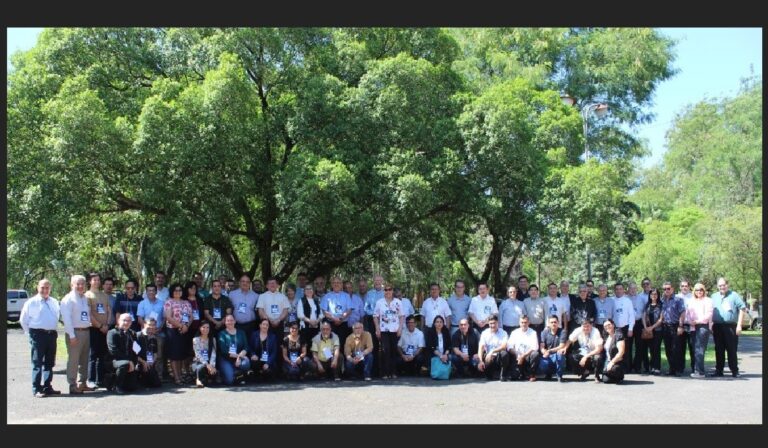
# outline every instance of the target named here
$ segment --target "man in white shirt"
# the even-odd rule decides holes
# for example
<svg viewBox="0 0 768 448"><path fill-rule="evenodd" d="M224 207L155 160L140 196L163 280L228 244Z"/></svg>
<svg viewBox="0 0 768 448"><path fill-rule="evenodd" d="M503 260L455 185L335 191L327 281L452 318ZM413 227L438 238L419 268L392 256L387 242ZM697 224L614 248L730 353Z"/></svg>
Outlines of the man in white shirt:
<svg viewBox="0 0 768 448"><path fill-rule="evenodd" d="M421 314L423 315L425 328L431 328L435 317L439 315L442 316L445 323L446 328L450 329L451 325L451 318L452 312L446 300L440 296L440 286L436 283L432 283L430 286L430 296L423 303L421 309Z"/></svg>
<svg viewBox="0 0 768 448"><path fill-rule="evenodd" d="M574 342L578 342L578 348L572 351L570 355L575 371L582 381L586 380L591 370L594 370L596 377L600 374L598 368L600 365L601 354L603 347L603 340L599 333L590 320L585 320L580 327L576 328L570 335L566 347L566 351Z"/></svg>
<svg viewBox="0 0 768 448"><path fill-rule="evenodd" d="M55 362L57 343L57 326L60 313L59 302L54 298L49 296L52 285L48 279L43 279L38 282L36 295L26 301L22 308L19 321L23 330L29 337L31 347L33 396L40 398L60 394L60 391L53 389L52 385L53 369Z"/></svg>
<svg viewBox="0 0 768 448"><path fill-rule="evenodd" d="M260 317L268 319L270 323L269 332L275 334L279 341L282 339L284 326L283 322L290 310L290 303L287 297L282 293L278 291L278 284L276 278L272 277L267 280L267 291L259 295L256 307Z"/></svg>
<svg viewBox="0 0 768 448"><path fill-rule="evenodd" d="M635 318L635 310L631 299L624 294L624 285L617 282L614 286L614 318L616 331L621 331L624 337L625 343L625 347L632 346L633 342ZM625 354L622 361L625 373L631 371L631 357Z"/></svg>
<svg viewBox="0 0 768 448"><path fill-rule="evenodd" d="M511 370L516 371L511 375L523 380L527 379L532 382L536 381L536 374L539 358L539 344L537 334L535 330L529 328L529 321L527 316L523 315L519 319L520 326L510 334L507 344L507 348L510 353L510 364L514 366Z"/></svg>
<svg viewBox="0 0 768 448"><path fill-rule="evenodd" d="M566 314L566 307L565 302L560 299L557 295L557 285L552 282L547 285L548 295L543 299L544 301L546 311L545 315L545 319L549 316L554 315L558 317L558 323L561 328L565 328Z"/></svg>
<svg viewBox="0 0 768 448"><path fill-rule="evenodd" d="M498 307L494 298L488 295L488 287L486 283L480 283L478 286L478 295L472 298L469 308L468 314L477 330L481 332L488 328L488 320L490 316L498 316Z"/></svg>
<svg viewBox="0 0 768 448"><path fill-rule="evenodd" d="M504 330L499 328L497 315L491 315L488 319L487 324L487 328L481 333L478 348L478 355L480 359L478 366L478 370L485 373L487 380L495 379L497 371L500 381L508 381L509 356L506 349L508 336Z"/></svg>
<svg viewBox="0 0 768 448"><path fill-rule="evenodd" d="M425 340L423 332L416 327L415 319L413 315L409 315L406 319L406 330L402 332L398 342L398 347L399 355L398 362L401 372L411 375L418 375L421 367L426 366L423 355L425 345Z"/></svg>
<svg viewBox="0 0 768 448"><path fill-rule="evenodd" d="M71 291L62 299L60 308L65 330L65 339L68 353L67 370L67 378L70 394L81 394L85 391L95 390L87 385L88 366L90 345L90 335L89 331L91 324L90 306L85 295L85 277L81 275L75 275L71 277Z"/></svg>

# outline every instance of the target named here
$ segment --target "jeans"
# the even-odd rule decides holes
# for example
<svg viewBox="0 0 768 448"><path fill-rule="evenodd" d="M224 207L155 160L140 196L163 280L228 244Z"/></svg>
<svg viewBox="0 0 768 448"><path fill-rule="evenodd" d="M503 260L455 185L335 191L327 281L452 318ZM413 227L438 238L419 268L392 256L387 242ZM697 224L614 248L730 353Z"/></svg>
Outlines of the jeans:
<svg viewBox="0 0 768 448"><path fill-rule="evenodd" d="M477 375L478 371L477 366L479 361L472 356L468 361L465 362L462 357L459 356L454 353L450 353L450 359L456 371L456 376L460 377L467 376L473 376Z"/></svg>
<svg viewBox="0 0 768 448"><path fill-rule="evenodd" d="M362 368L364 378L370 378L372 375L373 357L372 353L368 353L370 354L365 355L362 362L355 364L352 361L346 360L345 365L345 374L349 377L355 371L359 377L361 366Z"/></svg>
<svg viewBox="0 0 768 448"><path fill-rule="evenodd" d="M105 367L107 351L106 335L96 328L91 327L90 330L90 345L88 369L88 380L97 384L100 385L104 383L105 371Z"/></svg>
<svg viewBox="0 0 768 448"><path fill-rule="evenodd" d="M701 374L705 374L704 360L710 334L710 331L707 325L697 325L691 334L694 340L694 371Z"/></svg>
<svg viewBox="0 0 768 448"><path fill-rule="evenodd" d="M57 332L37 329L29 329L29 337L31 348L32 374L32 382L33 394L52 389L51 383L53 374L52 369L55 363L57 343Z"/></svg>
<svg viewBox="0 0 768 448"><path fill-rule="evenodd" d="M227 385L233 385L235 381L235 377L237 373L246 374L250 368L250 360L242 357L240 367L235 367L235 361L230 359L224 359L224 356L218 358L219 370L220 371L223 383Z"/></svg>
<svg viewBox="0 0 768 448"><path fill-rule="evenodd" d="M713 335L715 347L716 369L716 373L723 373L725 362L725 356L727 352L728 365L732 375L738 373L737 355L738 337L736 334L736 324L720 323L713 323Z"/></svg>
<svg viewBox="0 0 768 448"><path fill-rule="evenodd" d="M298 363L296 366L292 366L292 364L283 360L282 369L283 375L288 379L297 379L301 378L305 374L313 370L314 362L311 358L305 357L302 362Z"/></svg>
<svg viewBox="0 0 768 448"><path fill-rule="evenodd" d="M565 355L562 355L558 353L551 353L547 357L541 356L539 359L538 372L550 376L554 372L558 378L562 377L565 369L566 359Z"/></svg>

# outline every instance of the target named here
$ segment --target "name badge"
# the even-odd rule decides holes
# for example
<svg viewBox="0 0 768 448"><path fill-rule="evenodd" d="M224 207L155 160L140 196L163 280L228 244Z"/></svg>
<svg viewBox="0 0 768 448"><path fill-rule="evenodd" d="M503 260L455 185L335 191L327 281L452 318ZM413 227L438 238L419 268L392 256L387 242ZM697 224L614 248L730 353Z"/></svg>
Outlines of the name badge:
<svg viewBox="0 0 768 448"><path fill-rule="evenodd" d="M272 304L270 310L271 308L271 313L276 316L279 315L278 306L277 304Z"/></svg>
<svg viewBox="0 0 768 448"><path fill-rule="evenodd" d="M335 311L337 315L343 314L342 306L338 304L336 305L335 306Z"/></svg>
<svg viewBox="0 0 768 448"><path fill-rule="evenodd" d="M132 348L132 349L136 355L137 354L141 351L141 346L135 341L133 341Z"/></svg>
<svg viewBox="0 0 768 448"><path fill-rule="evenodd" d="M214 308L213 313L214 320L215 319L221 319L221 309L219 308Z"/></svg>
<svg viewBox="0 0 768 448"><path fill-rule="evenodd" d="M289 358L291 362L295 363L298 359L300 354L293 352L289 354Z"/></svg>
<svg viewBox="0 0 768 448"><path fill-rule="evenodd" d="M291 312L290 314L289 312L288 321L291 322L296 321L298 320L296 312Z"/></svg>
<svg viewBox="0 0 768 448"><path fill-rule="evenodd" d="M588 347L584 346L581 346L579 349L579 351L582 356L586 356L589 352Z"/></svg>
<svg viewBox="0 0 768 448"><path fill-rule="evenodd" d="M462 345L461 348L461 352L466 355L468 355L468 346L466 345Z"/></svg>
<svg viewBox="0 0 768 448"><path fill-rule="evenodd" d="M97 303L96 309L98 314L106 314L106 312L103 304L101 303Z"/></svg>
<svg viewBox="0 0 768 448"><path fill-rule="evenodd" d="M602 310L598 310L598 317L602 319L606 318L606 311L601 309Z"/></svg>
<svg viewBox="0 0 768 448"><path fill-rule="evenodd" d="M81 313L80 320L83 322L88 322L90 321L89 316L87 311L82 311Z"/></svg>
<svg viewBox="0 0 768 448"><path fill-rule="evenodd" d="M410 356L414 354L415 350L415 347L412 345L407 345L406 351L406 355Z"/></svg>
<svg viewBox="0 0 768 448"><path fill-rule="evenodd" d="M262 352L260 360L265 363L268 362L269 358L269 355L267 351L266 350L262 351Z"/></svg>
<svg viewBox="0 0 768 448"><path fill-rule="evenodd" d="M206 349L202 349L201 352L201 359L202 359L204 363L208 363L209 359L208 350Z"/></svg>
<svg viewBox="0 0 768 448"><path fill-rule="evenodd" d="M527 345L525 344L520 344L519 347L519 352L520 354L525 353L528 349Z"/></svg>
<svg viewBox="0 0 768 448"><path fill-rule="evenodd" d="M326 347L324 348L323 349L323 353L326 359L326 360L330 360L333 356L332 350L330 348Z"/></svg>
<svg viewBox="0 0 768 448"><path fill-rule="evenodd" d="M189 317L188 313L183 313L181 317L181 321L184 325L185 324L189 323Z"/></svg>
<svg viewBox="0 0 768 448"><path fill-rule="evenodd" d="M246 304L244 303L240 303L238 306L238 313L242 314L246 314Z"/></svg>
<svg viewBox="0 0 768 448"><path fill-rule="evenodd" d="M200 320L199 310L193 310L193 320Z"/></svg>
<svg viewBox="0 0 768 448"><path fill-rule="evenodd" d="M358 350L357 352L356 350L355 357L362 359L363 357L362 351Z"/></svg>
<svg viewBox="0 0 768 448"><path fill-rule="evenodd" d="M490 306L486 306L485 305L484 310L487 315L490 315L491 313L491 308Z"/></svg>
<svg viewBox="0 0 768 448"><path fill-rule="evenodd" d="M146 355L146 361L149 363L153 363L154 361L154 356L153 352L149 352L149 350Z"/></svg>
<svg viewBox="0 0 768 448"><path fill-rule="evenodd" d="M235 355L237 354L236 345L233 343L232 343L229 348L229 354L231 355Z"/></svg>

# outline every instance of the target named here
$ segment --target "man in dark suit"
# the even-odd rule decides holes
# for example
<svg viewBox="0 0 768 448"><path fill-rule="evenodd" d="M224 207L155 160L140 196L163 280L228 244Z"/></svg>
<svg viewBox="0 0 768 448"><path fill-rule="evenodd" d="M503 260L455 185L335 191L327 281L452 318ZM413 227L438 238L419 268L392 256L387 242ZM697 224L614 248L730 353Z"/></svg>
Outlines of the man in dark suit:
<svg viewBox="0 0 768 448"><path fill-rule="evenodd" d="M112 359L112 365L115 370L115 389L118 394L123 394L135 390L138 384L137 372L138 354L141 348L137 342L137 338L134 332L130 329L132 321L131 315L127 313L119 315L118 325L107 333L107 344L109 353Z"/></svg>

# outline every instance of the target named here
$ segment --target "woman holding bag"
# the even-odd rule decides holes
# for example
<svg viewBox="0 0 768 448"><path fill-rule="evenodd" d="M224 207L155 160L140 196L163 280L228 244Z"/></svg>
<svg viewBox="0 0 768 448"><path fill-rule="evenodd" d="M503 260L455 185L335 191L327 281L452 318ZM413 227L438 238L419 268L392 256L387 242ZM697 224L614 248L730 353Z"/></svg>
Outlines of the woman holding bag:
<svg viewBox="0 0 768 448"><path fill-rule="evenodd" d="M449 379L451 367L449 356L451 352L451 341L450 332L446 326L442 315L437 315L434 319L431 327L427 328L425 336L425 342L427 351L432 354L430 373L433 379Z"/></svg>

